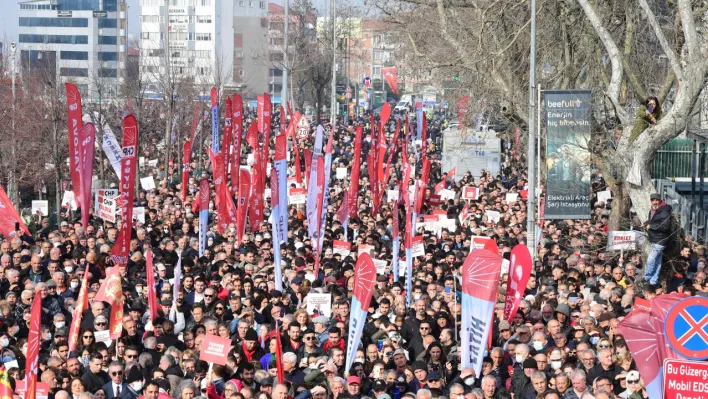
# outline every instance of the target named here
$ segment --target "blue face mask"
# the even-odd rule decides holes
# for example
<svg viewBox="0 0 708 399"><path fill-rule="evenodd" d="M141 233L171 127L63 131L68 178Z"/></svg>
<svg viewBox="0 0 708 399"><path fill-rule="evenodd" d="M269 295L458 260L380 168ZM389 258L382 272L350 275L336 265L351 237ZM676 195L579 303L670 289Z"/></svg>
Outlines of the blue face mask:
<svg viewBox="0 0 708 399"><path fill-rule="evenodd" d="M3 364L4 363L7 363L12 361L16 359L11 358L13 357L8 356L4 356L2 359Z"/></svg>
<svg viewBox="0 0 708 399"><path fill-rule="evenodd" d="M598 337L592 337L591 336L590 341L592 345L597 345L598 341L599 343L600 338Z"/></svg>

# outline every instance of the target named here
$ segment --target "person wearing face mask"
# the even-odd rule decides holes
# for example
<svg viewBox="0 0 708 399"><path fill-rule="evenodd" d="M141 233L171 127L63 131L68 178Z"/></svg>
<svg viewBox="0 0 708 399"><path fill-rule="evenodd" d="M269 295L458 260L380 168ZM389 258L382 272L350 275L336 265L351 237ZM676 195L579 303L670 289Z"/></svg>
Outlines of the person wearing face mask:
<svg viewBox="0 0 708 399"><path fill-rule="evenodd" d="M513 367L511 386L511 392L519 392L525 385L530 384L530 381L524 372L525 361L529 356L529 347L525 344L518 344L515 348L515 355Z"/></svg>
<svg viewBox="0 0 708 399"><path fill-rule="evenodd" d="M544 333L539 331L534 333L533 336L532 344L534 349L539 353L544 352L548 348L549 344L545 334Z"/></svg>
<svg viewBox="0 0 708 399"><path fill-rule="evenodd" d="M138 366L134 366L129 369L127 380L127 385L125 390L121 392L120 399L136 399L142 395L143 388L144 384L144 378L142 372Z"/></svg>

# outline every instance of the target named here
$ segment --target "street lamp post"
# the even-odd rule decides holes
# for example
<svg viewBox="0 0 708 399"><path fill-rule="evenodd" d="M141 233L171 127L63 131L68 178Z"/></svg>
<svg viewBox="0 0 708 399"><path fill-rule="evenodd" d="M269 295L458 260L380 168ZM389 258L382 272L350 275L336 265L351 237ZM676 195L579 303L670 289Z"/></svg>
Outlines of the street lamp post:
<svg viewBox="0 0 708 399"><path fill-rule="evenodd" d="M535 81L536 53L536 0L531 0L531 27L530 50L529 92L529 117L528 126L529 132L527 158L528 172L527 237L527 245L532 258L535 259L536 255L536 231L535 218L536 190L535 149L535 138L536 134L535 109L536 104Z"/></svg>

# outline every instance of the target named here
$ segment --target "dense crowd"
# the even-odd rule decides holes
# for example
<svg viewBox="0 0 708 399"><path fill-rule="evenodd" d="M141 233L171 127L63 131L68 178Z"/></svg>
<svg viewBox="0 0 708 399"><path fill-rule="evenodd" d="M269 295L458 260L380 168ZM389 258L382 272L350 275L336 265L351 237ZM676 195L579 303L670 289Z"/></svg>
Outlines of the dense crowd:
<svg viewBox="0 0 708 399"><path fill-rule="evenodd" d="M157 190L139 192L134 205L146 207L145 223L135 222L128 265L119 269L125 302L122 338L106 341L104 332L109 328L109 305L94 299L111 264L109 253L118 235L117 227L93 216L85 228L77 221L78 213L65 207L64 219L59 226L46 217L32 227L32 235L0 241L0 319L0 352L13 386L24 378L30 310L34 295L42 295L41 346L39 380L49 385L49 399L173 398L178 399L348 399L615 398L646 398L636 365L616 325L631 310L635 297L651 298L663 289L656 285L638 284L644 264L638 252L612 253L605 250L610 204L593 200L591 220L542 221L539 254L518 311L510 321L502 320L507 276L502 274L490 348L485 351L481 374L460 366L459 328L461 324L460 271L475 236L487 236L497 241L500 256L508 260L513 246L526 243L526 203L521 194L516 202L506 203L505 193L526 191L525 160L505 143L501 171L454 179L441 166L444 114L430 116L427 146L409 142L411 160L420 174L420 151L425 150L432 162L429 191L440 181L457 196L436 206L423 205L423 215L442 208L457 226L430 232L421 222L416 231L425 237L425 256L414 259L412 292L406 292L405 276L394 282L390 269L392 254L393 218L404 219L404 206L385 202L375 216L371 214L373 198L366 165L371 139L365 138L361 154L354 153L354 122L337 125L334 135L332 168L351 168L353 157L362 156L359 214L348 221L346 236L353 246L349 255L333 252L333 240L343 241L346 233L336 215L348 185L348 178L337 180L333 169L320 273L314 273L315 256L307 230L304 205L288 206L288 244L281 247L284 290L276 290L269 205L265 213L266 221L258 231L247 230L238 246L233 225L219 235L212 199L205 255L199 256L199 216L191 211L202 175L210 176L209 160L193 156L186 202L180 199L181 183L178 170L143 169L141 175L152 174L159 183ZM358 352L350 369L344 369L357 245L373 245L375 258L388 261L387 273L379 275ZM687 269L678 271L673 290L705 291L705 249L688 245L682 253ZM70 353L67 338L80 284L85 273L89 273L89 309L83 313L77 350ZM207 333L232 340L225 366L200 361L200 347ZM149 320L145 252L150 247L155 257L158 317ZM307 312L309 293L327 293L332 297L331 315ZM401 155L394 152L389 189L402 179ZM477 201L460 200L463 186L478 186L481 192ZM181 285L176 295L172 292L177 264L181 265ZM277 383L277 358L283 363L285 382ZM501 213L500 221L492 222L484 212L490 209ZM602 178L596 174L592 192L606 188ZM467 203L470 217L460 223L459 213ZM282 353L277 353L275 334L281 337ZM289 176L294 176L292 156L288 164ZM312 138L298 143L311 148ZM247 163L245 142L241 164Z"/></svg>

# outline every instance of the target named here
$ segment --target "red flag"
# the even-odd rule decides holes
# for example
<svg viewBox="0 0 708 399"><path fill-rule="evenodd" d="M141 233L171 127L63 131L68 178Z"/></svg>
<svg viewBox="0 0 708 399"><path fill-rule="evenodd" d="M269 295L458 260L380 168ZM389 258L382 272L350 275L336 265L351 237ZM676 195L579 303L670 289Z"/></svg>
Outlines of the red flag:
<svg viewBox="0 0 708 399"><path fill-rule="evenodd" d="M484 249L498 256L498 251L499 253L497 242L493 239L491 239L486 241L484 245Z"/></svg>
<svg viewBox="0 0 708 399"><path fill-rule="evenodd" d="M445 187L445 180L443 180L434 186L434 191L436 194L441 192Z"/></svg>
<svg viewBox="0 0 708 399"><path fill-rule="evenodd" d="M0 368L0 399L12 399L14 394L11 385L7 371L3 364Z"/></svg>
<svg viewBox="0 0 708 399"><path fill-rule="evenodd" d="M511 321L517 310L526 289L526 286L533 270L533 261L527 247L522 244L518 244L512 250L510 260L509 274L506 291L507 292L505 304L504 320ZM494 240L489 240L485 245L485 250L489 242L494 242Z"/></svg>
<svg viewBox="0 0 708 399"><path fill-rule="evenodd" d="M338 221L342 224L344 225L345 223L348 219L349 218L348 213L349 209L348 204L348 197L349 196L345 195L342 200L342 202L339 208L336 213Z"/></svg>
<svg viewBox="0 0 708 399"><path fill-rule="evenodd" d="M247 213L250 201L251 189L251 176L249 170L240 169L238 200L237 221L238 231L237 242L240 247L241 240L245 232L246 221Z"/></svg>
<svg viewBox="0 0 708 399"><path fill-rule="evenodd" d="M448 171L447 176L447 180L452 180L453 182L455 181L456 171L456 166L454 166Z"/></svg>
<svg viewBox="0 0 708 399"><path fill-rule="evenodd" d="M75 85L71 83L65 83L66 90L67 108L68 138L71 180L75 198L77 204L81 204L81 194L80 173L79 169L80 157L79 151L80 147L79 130L83 127L82 118L82 113L81 94Z"/></svg>
<svg viewBox="0 0 708 399"><path fill-rule="evenodd" d="M78 131L79 143L79 173L81 186L80 189L81 195L80 199L82 224L85 229L88 226L91 203L91 190L93 171L96 130L92 123L87 123Z"/></svg>
<svg viewBox="0 0 708 399"><path fill-rule="evenodd" d="M363 130L362 126L358 126L356 130L353 159L352 173L347 195L348 195L349 215L351 217L356 217L358 210L358 198L360 174L361 162L361 156L362 138Z"/></svg>
<svg viewBox="0 0 708 399"><path fill-rule="evenodd" d="M394 156L397 150L398 146L398 140L400 129L400 119L396 121L396 127L392 143L393 146L388 158L386 168L385 174L383 178L383 185L387 185L390 177L391 169L391 163Z"/></svg>
<svg viewBox="0 0 708 399"><path fill-rule="evenodd" d="M249 145L254 149L256 149L259 147L258 142L258 126L256 122L252 122L247 132L246 136L246 140Z"/></svg>
<svg viewBox="0 0 708 399"><path fill-rule="evenodd" d="M215 155L210 149L210 157L212 165L214 183L218 201L215 201L219 218L217 226L219 233L223 233L230 223L237 224L236 209L231 196L228 191L225 174L223 158L223 151Z"/></svg>
<svg viewBox="0 0 708 399"><path fill-rule="evenodd" d="M421 149L422 155L424 160L427 159L427 145L426 140L427 142L427 116L425 112L423 112L422 125L422 129L421 136L422 140L421 145Z"/></svg>
<svg viewBox="0 0 708 399"><path fill-rule="evenodd" d="M77 344L83 313L83 311L88 309L88 277L89 273L85 272L82 279L82 283L73 313L72 321L68 338L69 350L71 352L77 349Z"/></svg>
<svg viewBox="0 0 708 399"><path fill-rule="evenodd" d="M1 186L0 189L0 232L4 237L9 238L15 237L16 233L14 225L19 224L21 230L27 235L31 235L29 231L4 190Z"/></svg>
<svg viewBox="0 0 708 399"><path fill-rule="evenodd" d="M292 121L293 113L293 112L289 101L286 102L287 108L287 115L290 115Z"/></svg>
<svg viewBox="0 0 708 399"><path fill-rule="evenodd" d="M257 98L257 129L259 133L263 133L264 121L264 117L263 113L264 107L264 96L262 95L258 95Z"/></svg>
<svg viewBox="0 0 708 399"><path fill-rule="evenodd" d="M308 181L310 174L312 163L312 158L313 156L312 151L306 148L305 150L304 148L305 168L305 185L308 186L310 182Z"/></svg>
<svg viewBox="0 0 708 399"><path fill-rule="evenodd" d="M25 397L28 399L35 399L37 390L37 381L39 361L39 353L41 341L40 332L41 334L41 315L42 309L41 305L42 301L41 295L41 291L37 291L31 308L30 325L26 358L26 374L25 378L26 384L26 390Z"/></svg>
<svg viewBox="0 0 708 399"><path fill-rule="evenodd" d="M153 255L151 250L146 250L146 285L148 289L148 305L151 322L152 321L156 320L157 314L157 300L155 280L154 276Z"/></svg>
<svg viewBox="0 0 708 399"><path fill-rule="evenodd" d="M282 347L280 329L278 324L276 320L275 330L276 348L276 356L277 374L278 384L281 384L285 382L285 373L283 364L282 359L282 355L283 351Z"/></svg>
<svg viewBox="0 0 708 399"><path fill-rule="evenodd" d="M231 153L232 125L232 102L230 97L227 97L225 101L225 116L224 135L222 145L222 151L221 151L224 155L224 168L227 172L230 165Z"/></svg>
<svg viewBox="0 0 708 399"><path fill-rule="evenodd" d="M427 187L430 179L430 174L431 164L428 158L424 157L421 170L421 179L425 187Z"/></svg>
<svg viewBox="0 0 708 399"><path fill-rule="evenodd" d="M186 141L183 146L183 156L182 179L182 184L181 195L182 201L186 201L186 199L188 188L189 172L191 153L191 141Z"/></svg>
<svg viewBox="0 0 708 399"><path fill-rule="evenodd" d="M263 97L264 99L263 107L264 107L262 114L263 114L263 129L264 137L265 157L262 157L261 161L262 163L262 171L266 170L266 166L268 154L268 150L270 147L271 123L272 117L272 105L269 93L264 93ZM264 172L262 178L265 183L266 173Z"/></svg>
<svg viewBox="0 0 708 399"><path fill-rule="evenodd" d="M381 68L381 72L384 76L389 86L395 94L399 93L398 89L397 76L397 67L391 67L389 68Z"/></svg>
<svg viewBox="0 0 708 399"><path fill-rule="evenodd" d="M116 339L120 337L122 331L123 307L124 300L119 267L114 266L106 269L106 278L96 295L94 300L106 302L111 305L111 309L109 325L110 339Z"/></svg>
<svg viewBox="0 0 708 399"><path fill-rule="evenodd" d="M249 218L251 229L254 232L260 229L260 226L263 221L263 195L264 191L263 180L263 176L265 172L262 168L262 163L261 159L262 155L262 151L256 150L254 154L253 174L251 178L253 187L250 199L249 212Z"/></svg>
<svg viewBox="0 0 708 399"><path fill-rule="evenodd" d="M122 169L120 187L120 202L122 219L121 224L121 229L116 241L111 250L111 258L115 266L123 265L127 264L132 231L132 217L137 166L135 161L138 147L138 128L136 118L132 115L127 115L123 121L123 132L121 168Z"/></svg>
<svg viewBox="0 0 708 399"><path fill-rule="evenodd" d="M232 113L233 111L232 120L232 133L234 137L234 145L233 154L231 158L231 189L234 194L238 193L240 170L239 172L240 166L241 146L243 125L243 104L241 96L237 94L234 94L232 102Z"/></svg>

